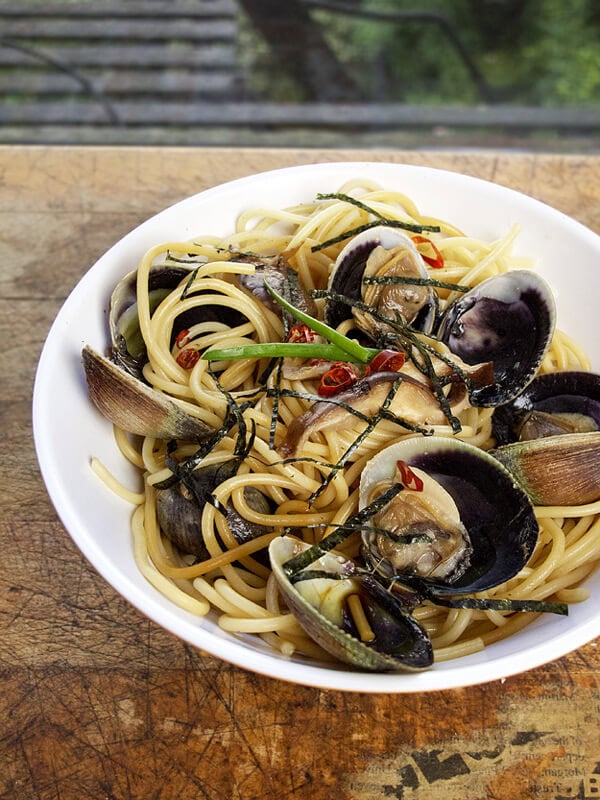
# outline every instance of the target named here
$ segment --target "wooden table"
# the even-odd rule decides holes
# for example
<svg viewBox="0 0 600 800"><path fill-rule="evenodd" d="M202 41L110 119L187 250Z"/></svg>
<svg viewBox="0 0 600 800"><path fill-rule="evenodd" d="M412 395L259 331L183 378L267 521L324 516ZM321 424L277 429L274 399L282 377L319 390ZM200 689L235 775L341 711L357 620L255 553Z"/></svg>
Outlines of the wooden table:
<svg viewBox="0 0 600 800"><path fill-rule="evenodd" d="M548 202L600 232L600 157L571 157L481 152L469 153L372 151L136 149L0 147L0 347L2 428L0 550L2 557L0 667L2 674L0 733L0 796L12 800L126 800L253 800L261 798L444 800L594 799L600 792L598 721L598 652L596 642L530 673L472 688L410 696L368 696L294 686L245 672L190 648L140 615L109 587L82 557L56 517L38 472L31 436L30 401L35 367L48 328L70 289L101 253L136 224L178 199L231 178L285 165L349 159L387 160L450 168L508 185Z"/></svg>

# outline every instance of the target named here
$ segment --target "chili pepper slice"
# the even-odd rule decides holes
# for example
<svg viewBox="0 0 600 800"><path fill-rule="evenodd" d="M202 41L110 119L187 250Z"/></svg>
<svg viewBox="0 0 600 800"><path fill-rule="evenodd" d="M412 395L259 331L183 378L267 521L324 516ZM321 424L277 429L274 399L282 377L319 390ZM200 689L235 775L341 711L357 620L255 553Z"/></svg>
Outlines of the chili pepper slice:
<svg viewBox="0 0 600 800"><path fill-rule="evenodd" d="M380 351L372 360L369 364L366 370L367 375L377 372L388 371L398 371L404 366L406 357L405 353L389 349Z"/></svg>
<svg viewBox="0 0 600 800"><path fill-rule="evenodd" d="M351 386L358 380L358 375L351 365L345 362L335 362L332 366L322 377L318 389L318 395L325 397L330 397Z"/></svg>
<svg viewBox="0 0 600 800"><path fill-rule="evenodd" d="M178 365L185 369L190 369L197 363L200 358L200 354L197 350L190 348L182 349L177 356L176 361Z"/></svg>
<svg viewBox="0 0 600 800"><path fill-rule="evenodd" d="M444 268L445 264L443 256L434 243L428 238L420 235L412 236L412 241L416 244L426 244L430 246L434 253L434 256L427 255L421 252L421 256L426 263L433 268L438 269Z"/></svg>
<svg viewBox="0 0 600 800"><path fill-rule="evenodd" d="M407 463L401 460L398 460L396 465L398 470L400 473L400 481L405 488L418 492L422 492L424 485L422 479L417 476L412 470Z"/></svg>
<svg viewBox="0 0 600 800"><path fill-rule="evenodd" d="M312 343L318 335L305 324L299 324L291 327L286 338L286 342L301 343Z"/></svg>
<svg viewBox="0 0 600 800"><path fill-rule="evenodd" d="M177 336L175 340L175 343L178 349L182 349L185 345L189 343L190 339L190 333L189 329L182 329Z"/></svg>

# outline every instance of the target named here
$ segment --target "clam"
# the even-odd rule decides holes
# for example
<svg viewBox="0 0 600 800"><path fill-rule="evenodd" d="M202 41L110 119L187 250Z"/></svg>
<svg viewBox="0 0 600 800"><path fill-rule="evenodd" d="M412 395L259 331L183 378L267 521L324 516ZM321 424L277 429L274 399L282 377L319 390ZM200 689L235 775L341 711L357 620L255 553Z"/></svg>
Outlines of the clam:
<svg viewBox="0 0 600 800"><path fill-rule="evenodd" d="M582 433L600 430L600 375L583 371L562 371L538 376L509 404L496 409L492 417L494 434L499 445L522 440L527 440L565 433Z"/></svg>
<svg viewBox="0 0 600 800"><path fill-rule="evenodd" d="M529 270L514 270L488 279L463 295L446 309L437 332L438 337L465 362L472 365L488 361L493 363L495 381L492 385L473 389L470 395L471 403L478 406L497 406L508 402L521 393L534 377L551 342L556 318L554 298L550 287L540 276Z"/></svg>
<svg viewBox="0 0 600 800"><path fill-rule="evenodd" d="M591 503L600 499L600 431L585 433L572 433L546 437L504 445L489 452L512 473L536 505L557 506L570 506Z"/></svg>
<svg viewBox="0 0 600 800"><path fill-rule="evenodd" d="M356 381L351 387L336 394L334 398L319 401L302 414L292 420L278 449L285 458L295 457L311 435L351 423L349 409L353 409L360 418L375 418L387 401L395 382L400 382L387 410L396 416L399 423L407 423L406 427L426 425L443 425L447 423L447 419L429 383L402 372L381 371L367 375ZM464 383L453 383L448 394L449 407L453 413L457 413L468 404Z"/></svg>
<svg viewBox="0 0 600 800"><path fill-rule="evenodd" d="M137 303L137 271L133 271L124 277L116 286L111 296L109 311L109 322L112 346L111 357L119 365L136 377L142 379L142 368L146 360L146 346L140 330ZM208 303L200 303L179 314L174 320L171 332L170 342L171 348L180 332L200 323L217 321L234 327L245 323L245 317L238 311L225 305L216 305ZM148 283L148 294L151 314L168 294L181 285L183 290L197 263L192 261L189 266L155 265L150 269ZM203 292L199 285L188 292L187 297L200 296Z"/></svg>
<svg viewBox="0 0 600 800"><path fill-rule="evenodd" d="M309 546L290 536L275 538L269 547L271 566L281 592L290 610L309 636L328 652L342 661L360 669L375 671L421 671L431 666L433 659L432 647L428 636L412 616L404 603L385 589L370 575L359 573L353 561L334 551L324 554L307 569L296 573L291 581L284 568L285 564Z"/></svg>
<svg viewBox="0 0 600 800"><path fill-rule="evenodd" d="M538 527L530 499L508 471L494 458L476 447L454 439L416 437L388 446L368 462L361 477L359 507L365 508L392 484L400 482L404 487L389 504L373 517L362 535L364 560L381 576L415 586L426 585L430 593L441 595L474 593L499 585L518 573L531 556L538 537Z"/></svg>
<svg viewBox="0 0 600 800"><path fill-rule="evenodd" d="M566 371L539 376L511 403L495 410L493 417L493 428L499 446L490 452L511 471L536 504L554 506L587 504L600 499L600 375L581 371Z"/></svg>
<svg viewBox="0 0 600 800"><path fill-rule="evenodd" d="M349 387L337 393L332 397L315 403L302 414L292 420L278 449L285 458L294 457L311 435L349 424L351 413L363 419L368 418L373 422L385 407L387 419L394 418L397 423L412 430L425 426L448 424L448 414L455 416L470 405L465 380L473 387L483 386L493 382L492 366L486 363L472 366L461 363L456 357L451 365L433 355L431 359L432 372L447 385L444 394L448 409L443 408L430 380L409 360L397 371L387 370L368 372ZM457 368L463 377L459 376Z"/></svg>
<svg viewBox="0 0 600 800"><path fill-rule="evenodd" d="M256 268L254 273L247 275L238 275L238 282L261 303L279 316L283 315L282 308L270 295L265 285L267 284L274 289L296 308L306 313L314 316L316 309L314 301L305 290L299 280L298 274L282 255L272 257L252 257L244 260L245 263L253 263Z"/></svg>
<svg viewBox="0 0 600 800"><path fill-rule="evenodd" d="M405 234L394 228L378 226L357 235L342 249L331 272L328 288L331 293L349 298L347 302L335 297L328 301L325 310L325 320L335 328L344 320L353 317L358 328L377 341L387 334L393 333L396 328L392 323L400 323L427 332L432 329L437 307L437 296L431 287L417 282L428 277L427 267L412 240ZM376 279L417 279L415 283L364 283L365 278ZM378 316L355 306L357 302L370 307Z"/></svg>
<svg viewBox="0 0 600 800"><path fill-rule="evenodd" d="M202 440L213 434L213 429L201 420L189 414L174 401L152 388L86 345L81 352L90 398L101 413L118 427L130 433L162 439L182 439L192 441Z"/></svg>
<svg viewBox="0 0 600 800"><path fill-rule="evenodd" d="M141 369L146 359L146 347L140 330L137 306L137 270L133 270L119 281L112 293L109 308L109 321L113 360L136 377L141 378ZM150 308L151 314L161 301L190 274L191 269L185 267L157 266L150 269L148 287Z"/></svg>
<svg viewBox="0 0 600 800"><path fill-rule="evenodd" d="M210 557L204 543L202 532L202 508L208 497L220 483L235 474L238 464L234 458L227 462L195 469L186 478L186 483L178 482L167 488L156 489L156 503L158 522L163 533L181 552L196 555L201 561ZM228 502L225 508L225 514L231 533L240 545L268 532L272 529L247 520L238 513L232 503ZM272 513L272 507L268 498L255 487L247 486L244 490L244 499L252 509L266 515Z"/></svg>

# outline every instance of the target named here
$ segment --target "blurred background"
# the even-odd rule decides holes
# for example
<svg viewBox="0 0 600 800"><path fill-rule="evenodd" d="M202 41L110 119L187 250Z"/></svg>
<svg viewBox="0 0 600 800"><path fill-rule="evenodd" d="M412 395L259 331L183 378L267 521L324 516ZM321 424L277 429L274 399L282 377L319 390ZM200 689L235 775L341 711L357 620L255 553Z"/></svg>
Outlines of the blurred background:
<svg viewBox="0 0 600 800"><path fill-rule="evenodd" d="M567 152L597 152L600 148L600 0L457 0L120 0L0 0L0 143L45 143L428 148L486 147Z"/></svg>

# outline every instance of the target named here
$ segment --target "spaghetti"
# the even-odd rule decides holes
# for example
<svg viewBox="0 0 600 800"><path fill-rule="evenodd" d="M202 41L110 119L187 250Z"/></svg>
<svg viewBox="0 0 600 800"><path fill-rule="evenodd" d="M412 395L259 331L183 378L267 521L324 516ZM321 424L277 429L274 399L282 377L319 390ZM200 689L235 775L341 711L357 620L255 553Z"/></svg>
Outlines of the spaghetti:
<svg viewBox="0 0 600 800"><path fill-rule="evenodd" d="M174 603L199 616L215 611L220 627L234 634L255 634L286 656L296 652L320 659L331 658L307 636L282 601L272 574L259 555L272 539L289 530L311 545L344 524L357 510L359 476L370 458L389 443L417 434L388 417L371 424L359 415L348 413L342 425L317 430L308 437L295 457L283 458L279 447L289 428L318 398L318 377L285 377L280 364L267 357L210 361L197 357L209 350L281 342L288 334L284 316L248 291L240 278L254 274L257 260L284 255L306 293L325 290L333 263L351 232L382 220L417 226L416 246L433 266L442 308L459 295L451 286L471 287L500 272L533 266L530 261L512 255L518 227L492 243L470 238L447 222L422 215L410 198L360 179L346 183L337 194L284 210L254 209L239 216L234 232L226 238L202 237L191 242L170 242L154 246L142 259L137 271L137 310L147 358L142 370L145 381L220 433L198 461L198 443L145 438L139 441L116 429L116 441L123 455L144 473L144 491L138 494L118 486L97 461L92 465L102 479L136 507L132 519L135 558L143 575ZM600 560L600 501L583 507L536 508L540 529L539 543L529 563L513 580L477 596L532 600L582 601L588 595L581 585ZM478 609L449 609L425 603L413 612L432 640L436 661L463 656L513 634L537 616ZM180 551L160 528L157 512L157 496L189 462L201 472L234 463L237 469L216 483L197 518L203 556ZM457 433L447 420L433 426L434 436L455 436L486 450L494 446L491 420L493 409L467 406L458 413L460 429ZM557 330L539 372L591 369L581 346ZM184 266L189 274L153 310L148 290L150 273L161 266ZM261 534L240 545L223 510L229 509ZM249 488L269 499L267 512L249 501ZM191 313L198 319L183 332L177 330L178 320ZM356 533L341 548L351 556L357 553ZM353 323L342 322L338 331L347 335ZM316 314L321 317L324 300L315 299ZM443 352L441 344L427 338L429 344ZM201 308L216 310L202 319Z"/></svg>

